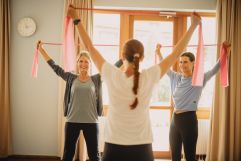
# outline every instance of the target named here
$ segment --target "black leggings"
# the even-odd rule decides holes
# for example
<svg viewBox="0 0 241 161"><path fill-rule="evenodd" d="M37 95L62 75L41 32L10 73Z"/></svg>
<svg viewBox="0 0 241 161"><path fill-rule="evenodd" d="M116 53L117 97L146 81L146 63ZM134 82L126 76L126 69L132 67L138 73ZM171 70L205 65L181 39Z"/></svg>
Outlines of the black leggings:
<svg viewBox="0 0 241 161"><path fill-rule="evenodd" d="M198 123L196 113L195 111L189 111L191 112L186 112L178 114L173 113L173 116L170 128L169 138L171 149L172 160L175 161L179 161L181 160L182 142L183 144L186 161L195 161L196 150L196 146L198 135Z"/></svg>
<svg viewBox="0 0 241 161"><path fill-rule="evenodd" d="M102 161L154 161L154 159L152 149L152 144L134 145L119 145L115 144L105 143L104 152Z"/></svg>
<svg viewBox="0 0 241 161"><path fill-rule="evenodd" d="M76 144L79 137L80 131L81 130L83 131L84 137L86 142L88 155L90 159L90 161L100 161L100 157L98 147L98 131L99 133L98 124L96 123L74 123L66 122L65 125L65 137L64 146L63 161L72 161L75 153Z"/></svg>

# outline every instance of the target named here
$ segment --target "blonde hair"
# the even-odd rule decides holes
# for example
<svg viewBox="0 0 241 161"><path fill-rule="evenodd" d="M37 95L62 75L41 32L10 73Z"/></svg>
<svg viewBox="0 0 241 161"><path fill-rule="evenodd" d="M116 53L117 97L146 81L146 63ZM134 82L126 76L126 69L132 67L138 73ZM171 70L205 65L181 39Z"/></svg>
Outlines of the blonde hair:
<svg viewBox="0 0 241 161"><path fill-rule="evenodd" d="M93 73L92 72L91 64L91 60L89 54L89 52L84 50L80 51L77 55L77 62L78 64L79 60L82 56L86 57L89 61L90 66L89 67L89 74ZM77 65L76 63L76 68L77 74L79 74Z"/></svg>
<svg viewBox="0 0 241 161"><path fill-rule="evenodd" d="M77 55L77 63L79 61L80 57L85 56L90 62L91 60L89 54L89 53L90 52L84 50L80 51Z"/></svg>

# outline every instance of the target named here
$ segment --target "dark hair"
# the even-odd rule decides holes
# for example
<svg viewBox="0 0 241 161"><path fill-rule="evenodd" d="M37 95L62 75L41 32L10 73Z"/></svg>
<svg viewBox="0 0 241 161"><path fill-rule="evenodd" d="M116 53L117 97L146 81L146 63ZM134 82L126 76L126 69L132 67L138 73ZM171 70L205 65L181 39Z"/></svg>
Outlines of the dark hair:
<svg viewBox="0 0 241 161"><path fill-rule="evenodd" d="M123 51L123 55L129 63L133 63L134 65L134 84L132 89L134 94L137 95L137 92L139 84L139 65L140 57L141 59L144 55L144 49L143 44L139 41L135 39L130 39L132 40L129 40L125 43ZM130 105L131 109L135 109L138 103L138 98L136 97L133 103Z"/></svg>
<svg viewBox="0 0 241 161"><path fill-rule="evenodd" d="M195 61L195 57L193 53L189 52L185 52L180 56L183 57L185 56L188 57L191 62L194 62Z"/></svg>

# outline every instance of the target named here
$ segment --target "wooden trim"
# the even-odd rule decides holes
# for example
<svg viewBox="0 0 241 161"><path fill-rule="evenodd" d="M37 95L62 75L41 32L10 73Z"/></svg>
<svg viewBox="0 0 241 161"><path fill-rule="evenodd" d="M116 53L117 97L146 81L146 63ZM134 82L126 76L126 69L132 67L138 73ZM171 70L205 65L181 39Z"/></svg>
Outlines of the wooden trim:
<svg viewBox="0 0 241 161"><path fill-rule="evenodd" d="M107 116L108 112L108 105L103 105L103 116Z"/></svg>
<svg viewBox="0 0 241 161"><path fill-rule="evenodd" d="M197 114L197 118L200 119L206 119L206 120L210 119L210 112L211 114L210 109L206 108L204 108L200 107L199 109L198 107Z"/></svg>
<svg viewBox="0 0 241 161"><path fill-rule="evenodd" d="M205 17L215 17L216 15L216 13L212 13L202 12L197 12L200 16ZM192 12L176 12L176 16L178 17L185 16L183 17L190 16L192 15Z"/></svg>
<svg viewBox="0 0 241 161"><path fill-rule="evenodd" d="M94 12L99 13L105 13L116 14L120 14L135 15L147 15L151 16L156 15L156 16L160 15L160 11L146 10L131 10L115 9L93 9Z"/></svg>
<svg viewBox="0 0 241 161"><path fill-rule="evenodd" d="M159 158L164 159L171 159L171 152L169 151L154 151L153 154L155 159L161 159Z"/></svg>
<svg viewBox="0 0 241 161"><path fill-rule="evenodd" d="M140 15L134 15L134 20L138 20L149 21L173 21L173 17L163 16L154 16Z"/></svg>
<svg viewBox="0 0 241 161"><path fill-rule="evenodd" d="M174 30L173 45L176 45L177 43L182 37L186 31L187 29L187 18L185 17L175 17L174 20ZM179 69L178 64L178 59L173 66L173 70L176 71L180 70Z"/></svg>
<svg viewBox="0 0 241 161"><path fill-rule="evenodd" d="M130 16L126 14L121 14L120 17L120 46L119 55L121 58L122 51L124 44L130 37L130 27L129 29L130 23Z"/></svg>
<svg viewBox="0 0 241 161"><path fill-rule="evenodd" d="M132 39L133 38L134 30L134 16L130 16L130 20L129 29L129 38Z"/></svg>
<svg viewBox="0 0 241 161"><path fill-rule="evenodd" d="M198 107L197 114L198 119L210 119L210 109L201 107L199 109ZM170 106L150 106L150 109L155 110L170 110L170 111L171 116L173 112L173 108ZM108 111L108 105L104 105L103 109L104 115L105 116L107 115Z"/></svg>
<svg viewBox="0 0 241 161"><path fill-rule="evenodd" d="M170 110L170 106L150 106L150 109L155 110L155 109L158 110Z"/></svg>

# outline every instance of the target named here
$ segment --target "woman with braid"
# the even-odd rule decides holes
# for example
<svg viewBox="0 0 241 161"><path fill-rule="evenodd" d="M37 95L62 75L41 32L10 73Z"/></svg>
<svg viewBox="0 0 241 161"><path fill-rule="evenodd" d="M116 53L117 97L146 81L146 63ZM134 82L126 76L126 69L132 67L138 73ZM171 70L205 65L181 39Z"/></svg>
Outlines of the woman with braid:
<svg viewBox="0 0 241 161"><path fill-rule="evenodd" d="M80 37L90 53L91 58L100 72L102 79L106 84L109 92L109 108L105 128L105 140L104 155L102 161L153 161L152 142L152 136L151 125L149 115L149 105L152 91L155 85L177 59L180 55L187 45L195 29L200 22L200 18L197 14L192 16L192 24L181 40L178 43L171 54L159 64L139 72L139 63L144 59L144 47L140 41L133 39L127 41L124 46L122 56L124 63L124 71L122 71L107 62L106 61L93 45L88 35L82 26L81 21L78 17L74 7L70 6L68 9L68 15L73 19Z"/></svg>

